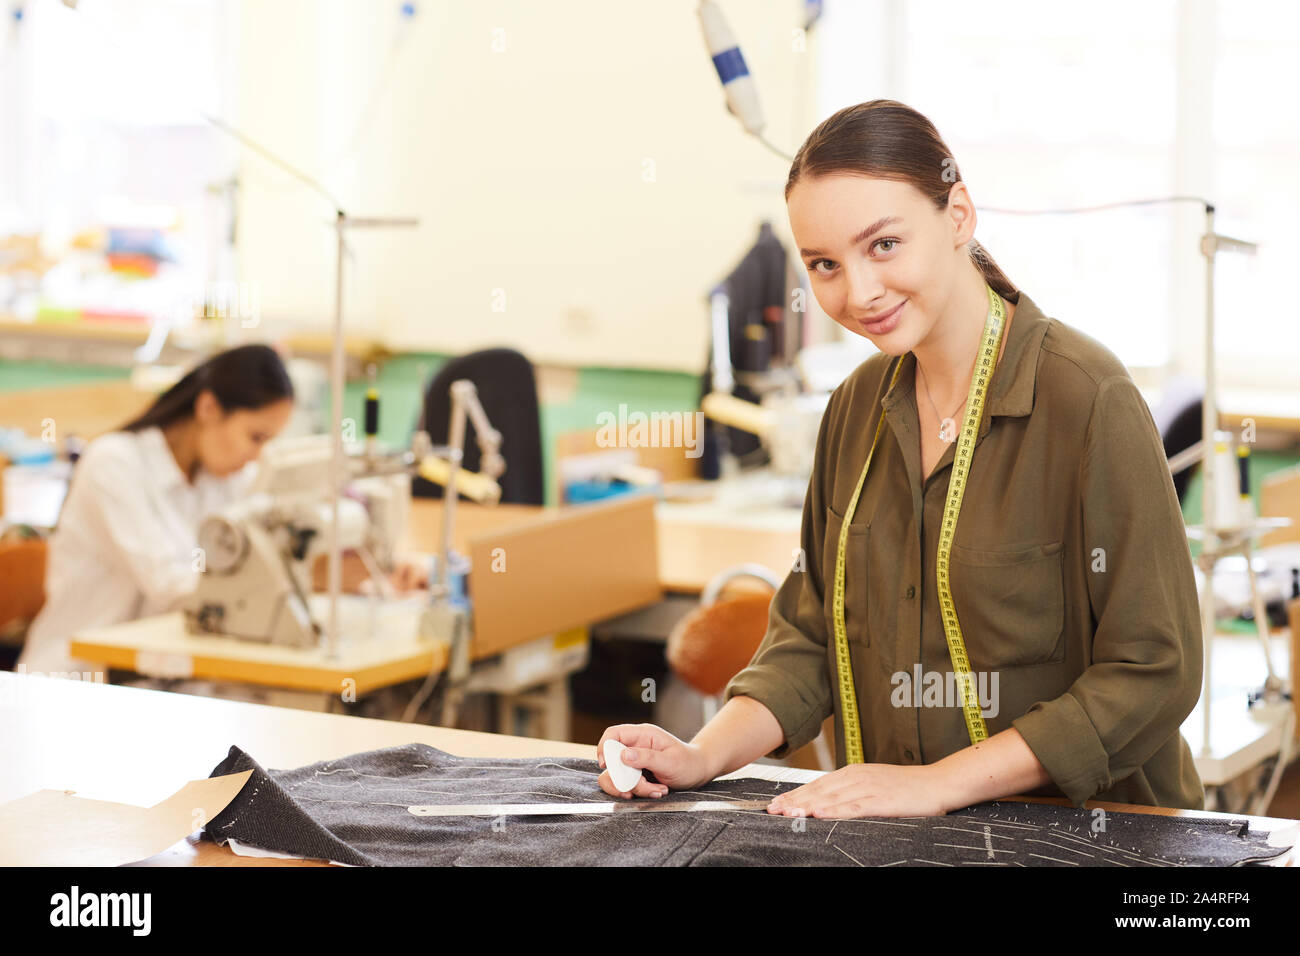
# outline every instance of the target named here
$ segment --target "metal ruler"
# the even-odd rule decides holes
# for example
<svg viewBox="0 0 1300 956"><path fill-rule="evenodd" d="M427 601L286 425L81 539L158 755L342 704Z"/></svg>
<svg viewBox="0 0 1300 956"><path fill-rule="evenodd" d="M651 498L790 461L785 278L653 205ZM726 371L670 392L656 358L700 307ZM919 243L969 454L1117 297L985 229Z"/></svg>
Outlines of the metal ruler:
<svg viewBox="0 0 1300 956"><path fill-rule="evenodd" d="M550 816L592 814L661 812L765 811L771 800L725 801L661 802L655 799L634 801L601 802L498 804L413 805L407 808L415 816L518 816L539 815Z"/></svg>
<svg viewBox="0 0 1300 956"><path fill-rule="evenodd" d="M936 565L936 584L945 635L954 672L962 693L964 716L972 745L988 738L986 724L981 713L969 661L950 588L949 558L988 387L1000 351L1006 315L1004 304L996 292L986 283L989 309L968 395L967 409L957 442L939 537ZM882 412L864 465L842 521L837 546L832 598L836 662L847 763L864 762L860 720L845 621L845 560L850 527L885 420ZM896 384L903 364L900 358L889 386Z"/></svg>

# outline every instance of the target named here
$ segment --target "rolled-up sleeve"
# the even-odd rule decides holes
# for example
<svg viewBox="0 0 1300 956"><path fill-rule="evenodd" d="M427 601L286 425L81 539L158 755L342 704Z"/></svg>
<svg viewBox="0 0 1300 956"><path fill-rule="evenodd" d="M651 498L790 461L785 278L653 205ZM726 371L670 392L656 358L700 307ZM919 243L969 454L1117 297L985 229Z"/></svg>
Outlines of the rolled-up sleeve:
<svg viewBox="0 0 1300 956"><path fill-rule="evenodd" d="M1076 806L1135 771L1175 734L1199 698L1203 662L1197 591L1183 520L1161 441L1147 405L1130 378L1116 374L1098 384L1079 467L1084 542L1087 550L1087 593L1095 625L1087 667L1060 698L1035 704L1013 723L1056 784Z"/></svg>
<svg viewBox="0 0 1300 956"><path fill-rule="evenodd" d="M771 601L766 634L748 666L732 678L724 692L724 701L740 694L760 701L774 714L784 733L785 742L768 756L781 759L816 738L826 717L832 712L832 697L827 665L827 634L823 607L824 582L821 555L826 523L824 479L828 457L827 437L835 417L841 390L837 389L832 395L820 425L811 477L803 508L800 555L792 555L792 568Z"/></svg>

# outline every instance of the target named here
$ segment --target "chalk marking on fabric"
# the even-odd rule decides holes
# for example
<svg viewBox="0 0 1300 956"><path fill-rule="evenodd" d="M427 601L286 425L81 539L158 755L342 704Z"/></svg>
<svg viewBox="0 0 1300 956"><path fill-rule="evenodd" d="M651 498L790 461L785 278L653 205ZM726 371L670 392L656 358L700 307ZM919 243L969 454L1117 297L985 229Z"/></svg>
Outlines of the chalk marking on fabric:
<svg viewBox="0 0 1300 956"><path fill-rule="evenodd" d="M945 863L938 861L932 861L924 859L919 858L915 858L916 862L926 863L934 865L947 866L951 867L954 864Z"/></svg>
<svg viewBox="0 0 1300 956"><path fill-rule="evenodd" d="M678 793L699 794L714 796L732 796L729 791L682 790L672 792ZM769 797L771 794L759 794L759 796Z"/></svg>
<svg viewBox="0 0 1300 956"><path fill-rule="evenodd" d="M840 821L836 821L831 827L823 843L829 843L830 836L833 834L835 829L838 825Z"/></svg>
<svg viewBox="0 0 1300 956"><path fill-rule="evenodd" d="M334 770L317 770L313 772L317 776L328 776L338 773L347 772L360 777L372 777L377 779L394 780L402 780L408 778L401 776L394 776L363 773L352 768L339 768Z"/></svg>
<svg viewBox="0 0 1300 956"><path fill-rule="evenodd" d="M854 861L860 867L865 866L859 860L837 845L831 844L834 848L838 850L850 859Z"/></svg>
<svg viewBox="0 0 1300 956"><path fill-rule="evenodd" d="M568 767L552 761L542 761L535 766L549 766L556 767L560 769L586 776L599 777L599 772L591 772Z"/></svg>
<svg viewBox="0 0 1300 956"><path fill-rule="evenodd" d="M985 847L979 846L952 844L933 843L932 846L948 847L985 852ZM996 850L989 848L986 852L993 853L1016 853L1016 850Z"/></svg>
<svg viewBox="0 0 1300 956"><path fill-rule="evenodd" d="M405 792L416 792L455 796L459 791L436 790L411 786L384 787L380 786L365 788L368 793L383 790L395 790ZM317 781L302 781L287 788L296 791L298 786L314 786L327 789L331 788L348 790L353 788L347 784L328 784Z"/></svg>
<svg viewBox="0 0 1300 956"><path fill-rule="evenodd" d="M1067 834L1057 833L1058 837L1078 842L1088 846L1092 849L1118 854L1146 863L1169 866L1173 864L1168 861L1158 857L1148 857L1140 853L1135 853L1120 847L1113 847L1107 844L1097 843Z"/></svg>
<svg viewBox="0 0 1300 956"><path fill-rule="evenodd" d="M568 794L557 794L546 792L526 790L522 791L504 791L481 794L475 793L473 797L496 795L511 795L524 794L557 797L566 802L581 803L585 801L572 800ZM391 806L399 806L406 807L410 805L406 803L398 804L383 802L331 800L324 798L314 797L295 794L298 799L316 800L320 802L349 803L356 805ZM440 793L453 796L464 796L464 794L454 792L422 790L417 788L410 788L410 792L431 793ZM376 788L377 789L392 789L405 790L409 788ZM477 799L473 801L464 801L468 803L478 803Z"/></svg>
<svg viewBox="0 0 1300 956"><path fill-rule="evenodd" d="M912 828L914 829L918 828L918 824L899 823L889 820L870 818L849 818L836 821L850 827L854 824L879 825ZM861 834L870 831L857 831Z"/></svg>
<svg viewBox="0 0 1300 956"><path fill-rule="evenodd" d="M1123 857L1149 865L1156 866L1176 866L1176 864L1162 858L1154 857L1148 857L1141 854L1117 848L1103 848L1119 854Z"/></svg>
<svg viewBox="0 0 1300 956"><path fill-rule="evenodd" d="M1064 833L1055 834L1058 838L1067 840L1099 850L1109 850L1113 852L1125 853L1130 852L1119 848L1115 848L1103 843L1079 837Z"/></svg>
<svg viewBox="0 0 1300 956"><path fill-rule="evenodd" d="M981 823L981 825L996 826L1002 826L1022 830L1031 830L1036 831L1041 830L1041 827L1027 824L1011 824L994 821L990 821L987 823Z"/></svg>
<svg viewBox="0 0 1300 956"><path fill-rule="evenodd" d="M1095 854L1064 846L1050 841L1031 838L1027 838L1025 843L1038 843L1082 855L1090 859L1095 859Z"/></svg>
<svg viewBox="0 0 1300 956"><path fill-rule="evenodd" d="M461 791L449 791L415 787L371 787L366 789L368 793L386 790L394 790L402 792L423 793L451 796L464 796ZM521 790L506 790L472 795L476 797L483 795L501 795L526 794L541 795L566 800L572 799L570 794L559 794L543 791ZM312 785L328 788L335 785L311 781ZM338 787L347 789L349 785L343 784ZM302 783L309 783L309 781L302 781Z"/></svg>
<svg viewBox="0 0 1300 956"><path fill-rule="evenodd" d="M1079 864L1073 861L1067 861L1056 858L1049 857L1041 854L1031 853L1028 856L1051 860L1055 862L1061 863L1068 865L1078 866Z"/></svg>
<svg viewBox="0 0 1300 956"><path fill-rule="evenodd" d="M512 812L509 804L468 802L447 805L447 813L441 805L434 807L416 804L406 807L408 811L417 816L444 817L482 816L487 814L470 812L464 813L451 812L450 808L465 807L476 809L487 807L492 809L494 816L500 809L501 815L548 816L591 815L597 817L636 815L639 810L652 812L673 810L672 806L654 806L655 801L647 799L638 801L646 806L639 808L633 806L631 801L619 801L615 802L574 800L566 796L560 802L567 806L579 807L598 806L600 810L575 811L571 814L552 809L544 813ZM718 806L707 811L713 813L729 812L750 815L766 819L785 819L783 815L770 814L764 809L748 810L732 807ZM721 804L725 801L697 801L691 805L698 808L700 804ZM523 807L553 806L538 802L516 806ZM373 804L357 803L357 805L379 805L388 806L396 804ZM730 826L730 823L723 822L723 826ZM349 802L345 801L321 801L326 802Z"/></svg>
<svg viewBox="0 0 1300 956"><path fill-rule="evenodd" d="M931 828L934 830L944 829L975 834L983 836L988 836L992 838L1011 840L1016 838L1001 834L995 834L985 831L984 832L957 827L952 827L937 825Z"/></svg>

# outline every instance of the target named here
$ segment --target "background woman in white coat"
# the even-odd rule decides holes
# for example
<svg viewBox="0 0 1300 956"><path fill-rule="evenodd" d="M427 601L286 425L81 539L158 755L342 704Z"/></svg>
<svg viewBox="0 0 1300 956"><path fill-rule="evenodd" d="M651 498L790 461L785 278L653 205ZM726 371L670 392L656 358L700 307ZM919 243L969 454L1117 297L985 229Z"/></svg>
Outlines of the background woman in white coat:
<svg viewBox="0 0 1300 956"><path fill-rule="evenodd" d="M293 386L278 353L266 345L246 345L217 354L189 372L133 421L90 442L75 467L70 488L49 545L46 574L46 603L30 627L18 669L56 675L75 671L84 679L99 665L71 659L67 644L72 633L170 611L199 583L194 556L200 520L241 496L254 478L261 447L283 428L293 412Z"/></svg>

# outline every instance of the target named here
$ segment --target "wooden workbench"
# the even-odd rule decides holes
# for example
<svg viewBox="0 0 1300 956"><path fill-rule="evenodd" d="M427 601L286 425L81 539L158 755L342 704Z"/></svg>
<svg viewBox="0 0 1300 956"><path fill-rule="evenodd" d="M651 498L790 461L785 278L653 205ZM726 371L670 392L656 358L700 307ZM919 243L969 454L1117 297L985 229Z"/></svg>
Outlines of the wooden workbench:
<svg viewBox="0 0 1300 956"><path fill-rule="evenodd" d="M116 668L154 675L237 681L291 689L337 693L343 678L354 679L359 696L377 688L421 677L445 665L445 648L398 635L343 646L337 659L329 659L323 649L300 650L187 633L179 612L79 633L72 641L72 656ZM764 563L782 578L798 541L798 530L778 530L712 521L656 519L660 585L667 591L698 594L718 571L746 562ZM558 510L514 504L489 508L461 502L457 510L454 546L462 553L470 553L472 539L542 519ZM440 500L417 499L413 502L404 548L430 553L437 550L442 507Z"/></svg>
<svg viewBox="0 0 1300 956"><path fill-rule="evenodd" d="M190 780L205 778L235 744L268 769L288 769L369 750L418 742L462 756L505 757L595 757L594 746L317 713L108 685L0 673L0 719L7 732L0 736L0 803L43 789L73 790L83 797L152 807ZM326 865L320 863L239 857L229 850L192 836L146 861L146 865ZM1086 805L1111 811L1242 820L1246 816L1091 802ZM1249 816L1251 827L1265 830L1295 826L1294 820ZM1061 799L1039 798L1031 802L1067 803ZM754 771L772 770L754 764Z"/></svg>
<svg viewBox="0 0 1300 956"><path fill-rule="evenodd" d="M154 677L231 681L289 689L336 694L349 685L357 696L443 670L449 657L446 642L422 642L413 630L395 629L393 633L341 645L337 656L331 658L324 646L302 649L214 636L189 634L180 611L82 632L72 640L72 657Z"/></svg>
<svg viewBox="0 0 1300 956"><path fill-rule="evenodd" d="M653 501L643 495L567 509L490 509L464 506L457 509L455 545L479 570L471 576L469 588L476 605L470 656L483 659L549 635L557 640L591 623L653 603L661 596L655 570ZM363 605L347 614L357 623L349 626L341 613L338 655L331 657L323 646L307 649L285 648L224 637L188 634L180 611L79 632L70 639L71 657L156 677L230 680L291 689L338 693L341 686L350 686L358 695L444 669L447 656L446 646L418 638L419 598L400 607L391 602L380 605L380 614L402 611L373 626L365 626L365 599L349 598ZM435 551L442 502L430 501L417 508L408 526L406 546ZM499 570L494 563L497 552L510 558ZM320 610L319 596L313 594L313 614Z"/></svg>
<svg viewBox="0 0 1300 956"><path fill-rule="evenodd" d="M758 562L783 578L793 563L793 552L799 545L799 513L794 512L789 528L770 528L715 516L697 519L666 515L661 507L656 514L659 580L664 591L699 595L718 572L743 563ZM536 505L499 505L493 508L459 502L456 514L455 548L468 554L468 540L479 533L498 530L553 510ZM406 545L413 550L428 552L438 551L441 500L413 499Z"/></svg>

